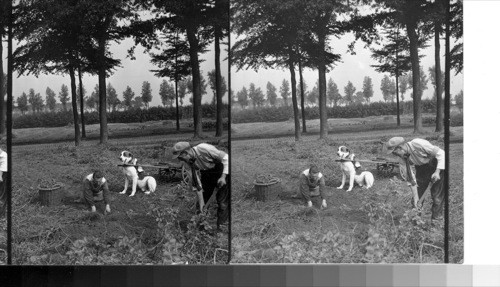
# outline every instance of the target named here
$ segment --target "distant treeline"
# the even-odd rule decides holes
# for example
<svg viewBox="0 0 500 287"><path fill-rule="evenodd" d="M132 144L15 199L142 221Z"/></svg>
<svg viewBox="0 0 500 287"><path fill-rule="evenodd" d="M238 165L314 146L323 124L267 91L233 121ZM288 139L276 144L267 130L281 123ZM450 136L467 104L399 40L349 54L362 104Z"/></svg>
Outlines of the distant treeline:
<svg viewBox="0 0 500 287"><path fill-rule="evenodd" d="M176 111L175 107L152 107L148 109L135 108L123 111L116 111L107 113L107 119L109 123L128 123L152 121L165 120L176 120ZM13 118L13 128L57 127L65 126L73 124L73 114L70 109L69 111L49 112L44 112L29 114L19 115ZM202 118L216 119L216 109L215 105L205 103L202 107ZM98 112L94 111L85 113L85 118L86 124L99 124L99 116ZM190 119L194 116L192 106L179 107L179 111L181 118ZM223 118L228 118L228 106L226 103L223 109Z"/></svg>
<svg viewBox="0 0 500 287"><path fill-rule="evenodd" d="M397 104L389 102L375 102L368 104L355 104L344 106L327 107L327 112L328 118L359 118L371 116L392 115L397 115ZM292 106L282 106L278 107L265 107L253 109L246 109L232 112L231 119L232 123L267 122L275 122L286 121L294 118ZM427 113L432 113L436 112L436 102L432 100L422 100L422 112ZM305 110L306 119L319 119L319 109L316 107L306 107ZM413 113L413 102L409 101L401 103L402 112Z"/></svg>

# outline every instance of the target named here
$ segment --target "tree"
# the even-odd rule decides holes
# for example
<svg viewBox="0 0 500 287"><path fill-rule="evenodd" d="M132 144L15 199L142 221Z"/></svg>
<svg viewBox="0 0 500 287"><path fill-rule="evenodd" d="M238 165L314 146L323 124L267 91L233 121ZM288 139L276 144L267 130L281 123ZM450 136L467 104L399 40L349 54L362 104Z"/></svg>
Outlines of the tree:
<svg viewBox="0 0 500 287"><path fill-rule="evenodd" d="M354 102L354 94L355 96L356 89L350 80L344 88L345 96L344 95L344 100L348 106Z"/></svg>
<svg viewBox="0 0 500 287"><path fill-rule="evenodd" d="M463 90L462 90L456 95L455 96L455 100L454 98L456 106L460 109L461 113L463 110Z"/></svg>
<svg viewBox="0 0 500 287"><path fill-rule="evenodd" d="M187 92L188 81L186 79L179 82L178 91L179 100L181 104L182 106L183 104L184 98Z"/></svg>
<svg viewBox="0 0 500 287"><path fill-rule="evenodd" d="M336 62L340 61L341 55L332 53L332 49L329 43L331 36L338 36L344 33L343 29L338 26L342 26L340 19L343 13L350 12L352 7L348 1L334 1L317 0L313 1L308 1L306 11L304 9L306 30L312 37L306 37L304 46L307 53L309 64L317 68L318 72L319 111L320 117L320 139L326 138L328 131L326 104L326 74L328 69Z"/></svg>
<svg viewBox="0 0 500 287"><path fill-rule="evenodd" d="M215 0L213 12L211 16L213 25L215 42L214 44L215 56L215 92L217 99L217 107L216 130L216 137L222 136L223 130L223 119L222 117L223 113L222 109L223 109L222 97L227 91L227 87L224 79L221 74L220 61L220 41L229 36L229 13L226 12L230 9L229 0Z"/></svg>
<svg viewBox="0 0 500 287"><path fill-rule="evenodd" d="M126 108L127 110L131 108L132 106L132 102L134 98L135 94L132 90L130 86L127 86L124 92L123 93L123 99L122 103Z"/></svg>
<svg viewBox="0 0 500 287"><path fill-rule="evenodd" d="M207 84L205 79L202 74L200 74L199 85L200 85L199 90L200 88L200 97L201 97L206 94L207 94L206 87L207 89ZM190 99L191 104L193 104L194 91L193 90L193 82L192 77L188 77L186 80L187 93L189 93L193 96Z"/></svg>
<svg viewBox="0 0 500 287"><path fill-rule="evenodd" d="M173 86L169 84L166 80L163 80L161 84L160 85L159 93L163 106L168 106L166 105L172 106L175 99L175 90Z"/></svg>
<svg viewBox="0 0 500 287"><path fill-rule="evenodd" d="M237 36L244 35L244 37L236 42L231 49L232 61L238 70L251 68L256 70L260 67L272 68L279 67L285 67L290 71L292 107L294 116L295 138L296 141L300 140L300 125L296 86L297 84L295 72L295 66L299 61L298 56L297 43L300 37L306 3L292 0L280 1L276 0L268 1L263 1L255 0L249 1L243 0L231 1L233 8L234 14L231 22L233 31ZM288 93L286 93L284 99L286 104Z"/></svg>
<svg viewBox="0 0 500 287"><path fill-rule="evenodd" d="M141 98L146 108L149 108L149 103L151 102L152 98L152 94L151 85L148 81L144 81L142 85L141 94Z"/></svg>
<svg viewBox="0 0 500 287"><path fill-rule="evenodd" d="M387 24L388 21L404 27L409 46L409 53L412 72L413 102L414 133L419 133L423 132L422 125L422 109L421 105L422 89L420 85L421 74L419 50L420 44L428 40L428 34L422 31L423 26L428 20L432 3L426 0L376 0L374 3L377 9L371 9L371 13L361 16L356 15L351 22L351 28L355 33L357 39L368 39L366 42L370 43L379 36L376 27Z"/></svg>
<svg viewBox="0 0 500 287"><path fill-rule="evenodd" d="M213 70L208 73L208 77L209 81L208 83L214 95L212 100L212 104L216 104L217 94L217 79L215 70ZM219 81L221 82L220 85L220 92L223 97L227 92L227 85L226 81L224 77L220 77Z"/></svg>
<svg viewBox="0 0 500 287"><path fill-rule="evenodd" d="M61 91L59 93L59 99L63 107L63 110L66 111L67 111L67 107L66 107L68 100L69 102L69 97L68 88L67 86L63 84L61 87Z"/></svg>
<svg viewBox="0 0 500 287"><path fill-rule="evenodd" d="M248 96L252 102L254 108L263 106L264 101L264 95L261 89L262 88L256 88L254 83L251 83L249 87Z"/></svg>
<svg viewBox="0 0 500 287"><path fill-rule="evenodd" d="M443 72L438 73L435 66L429 68L429 76L431 83L434 88L433 100L437 101L436 102L436 127L435 131L440 133L443 129L443 125L444 123L443 118L444 112L444 108L442 96L444 90L445 78L445 73ZM439 78L439 86L437 83L437 78Z"/></svg>
<svg viewBox="0 0 500 287"><path fill-rule="evenodd" d="M95 109L98 110L99 110L99 85L97 84L94 89L94 90L91 94L91 96L87 99L86 106L91 109L97 108Z"/></svg>
<svg viewBox="0 0 500 287"><path fill-rule="evenodd" d="M372 49L372 58L376 60L381 64L377 65L372 65L376 71L383 73L389 73L390 75L395 77L397 112L397 124L399 127L401 122L400 119L399 82L404 73L408 72L411 68L409 52L409 42L404 29L401 24L392 19L387 19L388 24L384 27L382 35L386 43L378 49Z"/></svg>
<svg viewBox="0 0 500 287"><path fill-rule="evenodd" d="M393 101L392 94L393 89L392 87L392 83L388 75L384 75L383 79L381 80L381 84L380 89L381 89L384 101L388 102L389 101Z"/></svg>
<svg viewBox="0 0 500 287"><path fill-rule="evenodd" d="M275 106L276 105L277 93L276 94L277 89L272 83L268 81L267 86L266 84L267 91L266 96L267 94L267 99L268 99L271 106Z"/></svg>
<svg viewBox="0 0 500 287"><path fill-rule="evenodd" d="M319 90L318 86L319 84L317 81L316 84L309 93L307 93L306 97L308 102L312 105L314 106L318 101L319 97Z"/></svg>
<svg viewBox="0 0 500 287"><path fill-rule="evenodd" d="M136 96L132 102L132 106L136 109L141 109L144 104L143 99L142 101L142 97L138 96Z"/></svg>
<svg viewBox="0 0 500 287"><path fill-rule="evenodd" d="M187 49L189 57L189 66L192 78L191 83L192 87L191 91L192 95L194 130L194 136L198 137L202 136L202 115L201 111L202 95L202 89L199 53L204 50L206 46L212 39L214 23L214 10L218 10L221 4L210 0L154 0L150 1L143 1L147 7L150 2L155 6L155 22L162 31L168 31L172 32L181 31L185 34L184 44ZM218 16L223 17L223 15Z"/></svg>
<svg viewBox="0 0 500 287"><path fill-rule="evenodd" d="M342 95L341 95L335 82L334 82L332 78L330 78L328 82L327 91L327 97L331 104L333 104L333 106L337 106L339 102L342 98Z"/></svg>
<svg viewBox="0 0 500 287"><path fill-rule="evenodd" d="M285 106L288 106L288 99L290 96L290 86L289 82L285 79L283 79L282 84L280 87L280 95L284 101Z"/></svg>
<svg viewBox="0 0 500 287"><path fill-rule="evenodd" d="M84 99L86 98L87 90L83 86L83 84L81 88L77 89L76 94L77 104L81 105L79 106L81 107L82 100L80 99ZM82 102L85 103L85 102L86 101Z"/></svg>
<svg viewBox="0 0 500 287"><path fill-rule="evenodd" d="M48 87L47 86L46 93L46 104L50 111L52 112L55 110L56 106L56 97L55 99L56 94L53 90Z"/></svg>
<svg viewBox="0 0 500 287"><path fill-rule="evenodd" d="M368 100L364 97L364 95L363 91L359 91L357 92L356 92L353 100L355 104L362 104L366 101Z"/></svg>
<svg viewBox="0 0 500 287"><path fill-rule="evenodd" d="M27 110L28 112L28 97L26 93L24 92L23 91L22 95L17 98L17 104L18 108L21 112L23 115Z"/></svg>
<svg viewBox="0 0 500 287"><path fill-rule="evenodd" d="M106 88L106 93L108 98L107 100L108 108L110 112L113 111L113 113L116 109L116 107L122 102L118 99L118 95L115 89L109 82Z"/></svg>
<svg viewBox="0 0 500 287"><path fill-rule="evenodd" d="M368 103L370 102L370 98L373 97L373 92L374 94L372 80L370 77L366 76L364 79L363 84L363 96Z"/></svg>
<svg viewBox="0 0 500 287"><path fill-rule="evenodd" d="M33 112L39 112L43 109L44 103L42 98L40 94L39 93L35 93L34 89L30 89L28 95L28 102L31 106Z"/></svg>
<svg viewBox="0 0 500 287"><path fill-rule="evenodd" d="M401 100L404 101L404 95L406 92L409 86L409 80L408 76L403 75L400 79L399 84L399 89L401 93Z"/></svg>
<svg viewBox="0 0 500 287"><path fill-rule="evenodd" d="M297 87L296 89L301 91L301 97L304 97L304 106L306 101L310 93L307 91L308 87L306 82L304 81L302 84L302 88L300 81L297 85ZM305 132L303 127L303 133L306 133L306 130ZM306 114L302 113L302 117L303 116ZM306 121L303 121L303 125L305 122ZM301 104L301 109L302 107L302 103ZM302 101L302 99L300 100Z"/></svg>
<svg viewBox="0 0 500 287"><path fill-rule="evenodd" d="M419 93L421 96L426 89L427 89L428 79L426 74L423 70L421 66L420 69L419 73L420 77L418 81L420 85ZM415 90L413 87L413 81L410 79L413 79L413 74L411 70L408 74L408 85L411 90L412 88L414 92ZM412 91L411 96L413 98L414 98L414 94Z"/></svg>
<svg viewBox="0 0 500 287"><path fill-rule="evenodd" d="M237 101L240 105L243 110L247 105L248 107L248 92L246 88L247 87L243 87L240 91L237 92Z"/></svg>

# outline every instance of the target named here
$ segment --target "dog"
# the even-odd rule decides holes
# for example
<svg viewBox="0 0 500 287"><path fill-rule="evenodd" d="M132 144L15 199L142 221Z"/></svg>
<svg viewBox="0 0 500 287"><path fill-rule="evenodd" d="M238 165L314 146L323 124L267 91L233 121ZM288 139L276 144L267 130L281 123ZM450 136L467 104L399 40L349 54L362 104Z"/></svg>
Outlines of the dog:
<svg viewBox="0 0 500 287"><path fill-rule="evenodd" d="M131 166L125 166L121 167L123 173L125 177L124 190L119 194L125 194L128 188L130 181L132 190L130 197L135 195L137 188L138 188L147 194L150 194L151 192L155 192L157 185L155 178L151 176L146 176L140 179L140 174L144 172L143 168L139 166L136 167L137 163L137 159L133 157L132 153L128 151L122 151L120 155L120 159L124 165L133 165Z"/></svg>
<svg viewBox="0 0 500 287"><path fill-rule="evenodd" d="M340 159L340 165L342 172L342 184L336 189L343 189L347 177L349 177L349 187L347 191L351 191L354 186L355 181L359 186L364 187L368 189L372 187L374 182L374 178L372 173L368 171L364 171L357 175L356 173L356 169L361 167L360 163L355 160L355 155L345 146L339 146L337 153Z"/></svg>

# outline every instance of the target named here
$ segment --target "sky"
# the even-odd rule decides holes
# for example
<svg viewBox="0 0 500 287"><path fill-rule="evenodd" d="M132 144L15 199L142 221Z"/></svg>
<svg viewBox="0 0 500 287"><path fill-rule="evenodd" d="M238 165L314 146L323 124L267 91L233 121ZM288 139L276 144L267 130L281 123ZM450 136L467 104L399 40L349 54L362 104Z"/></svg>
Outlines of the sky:
<svg viewBox="0 0 500 287"><path fill-rule="evenodd" d="M341 54L342 60L335 65L327 74L327 82L331 77L336 84L341 95L345 95L344 88L350 80L356 88L356 92L362 90L364 77L369 75L372 79L374 95L370 101L379 101L384 100L380 89L381 81L385 74L377 72L370 66L378 64L375 60L371 59L371 52L362 41L357 41L355 47L355 56L347 52L348 46L354 39L353 34L347 34L338 39L334 37L330 42L334 53ZM266 86L268 81L277 87L279 97L279 88L284 78L290 83L290 73L288 69L261 69L257 71L251 70L236 70L233 66L231 72L232 88L236 94L244 86L248 88L249 84L253 83L265 93L267 89ZM424 56L421 60L421 64L425 73L428 73L428 69L434 65L434 43L432 39L425 50L418 51ZM452 70L451 85L451 91L452 99L463 87L463 74L455 76ZM318 74L317 70L305 69L303 75L309 91L313 88L318 78ZM427 90L424 90L423 98L432 98L434 90L429 79ZM441 50L442 58L441 65L444 70L444 41L441 42ZM405 100L410 98L408 91L405 95ZM296 71L297 83L299 79L298 68ZM234 34L231 42L236 41Z"/></svg>
<svg viewBox="0 0 500 287"><path fill-rule="evenodd" d="M150 55L139 45L135 50L135 61L127 57L127 51L134 43L132 39L126 39L119 43L111 43L110 47L113 57L122 61L122 67L118 67L113 74L106 80L106 84L110 83L116 89L119 99L123 99L123 94L128 84L132 89L136 96L140 96L143 81L148 81L151 85L153 97L149 107L161 105L161 99L159 95L159 87L164 78L157 78L151 70L158 68L150 63ZM45 91L48 86L57 93L56 99L59 103L58 95L62 85L64 84L70 87L70 80L69 75L45 75L41 74L38 78L32 75L26 76L15 77L13 83L13 92L14 100L24 92L28 93L31 87L45 99ZM200 69L207 83L208 84L208 72L215 69L214 59L213 44L209 47L210 50L199 57L204 60L201 64ZM98 82L98 77L84 74L82 80L84 86L89 96ZM227 46L221 46L221 60L226 60L221 63L221 72L227 83L228 77L228 70L227 51ZM209 85L207 85L207 94L203 96L203 102L211 102L213 94ZM222 100L227 103L227 92ZM4 56L7 54L6 45L4 45ZM6 74L6 61L4 61L4 71ZM189 103L188 97L184 101Z"/></svg>

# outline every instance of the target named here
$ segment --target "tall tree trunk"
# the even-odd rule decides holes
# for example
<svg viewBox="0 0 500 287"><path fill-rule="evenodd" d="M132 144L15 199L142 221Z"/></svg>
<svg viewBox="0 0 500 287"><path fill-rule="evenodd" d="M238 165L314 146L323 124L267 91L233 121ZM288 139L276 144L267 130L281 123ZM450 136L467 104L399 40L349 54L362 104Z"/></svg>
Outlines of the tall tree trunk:
<svg viewBox="0 0 500 287"><path fill-rule="evenodd" d="M0 33L0 134L3 135L6 133L6 108L5 95L4 84L5 82L3 66L3 35L4 34Z"/></svg>
<svg viewBox="0 0 500 287"><path fill-rule="evenodd" d="M98 80L99 84L99 103L98 107L99 111L100 129L100 144L106 144L108 140L108 135L106 101L106 74L105 61L106 41L105 36L101 35L98 40L99 60Z"/></svg>
<svg viewBox="0 0 500 287"><path fill-rule="evenodd" d="M214 42L215 49L215 73L216 95L216 132L215 137L221 137L223 133L223 121L222 112L223 108L222 97L222 84L220 62L220 38L222 38L222 30L220 26L216 20L215 23L215 44ZM216 0L216 6L220 6L219 1Z"/></svg>
<svg viewBox="0 0 500 287"><path fill-rule="evenodd" d="M298 106L297 98L296 85L296 77L294 68L293 55L290 51L289 68L291 76L292 101L294 117L295 131L295 141L299 141L301 137L300 132L300 124Z"/></svg>
<svg viewBox="0 0 500 287"><path fill-rule="evenodd" d="M300 88L301 89L300 94L301 92L301 104L302 124L302 131L303 133L307 133L306 123L305 106L305 99L304 92L303 81L302 66L300 58L298 62L299 68Z"/></svg>
<svg viewBox="0 0 500 287"><path fill-rule="evenodd" d="M320 54L318 66L318 72L319 76L318 81L319 87L319 102L320 124L320 139L326 139L328 132L327 114L326 105L326 64L324 48L325 48L326 34L319 33L318 38L319 40Z"/></svg>
<svg viewBox="0 0 500 287"><path fill-rule="evenodd" d="M435 40L435 66L436 96L437 99L436 104L436 132L443 132L443 117L444 109L442 101L441 73L440 56L440 39L439 39L441 31L441 24L439 21L435 21Z"/></svg>
<svg viewBox="0 0 500 287"><path fill-rule="evenodd" d="M192 71L193 91L193 113L194 135L195 138L198 138L202 136L202 124L201 101L201 84L199 63L198 54L198 41L197 37L195 33L195 27L189 25L187 29L187 36L189 44L190 63Z"/></svg>
<svg viewBox="0 0 500 287"><path fill-rule="evenodd" d="M86 138L85 124L84 111L84 99L83 90L82 77L81 68L79 65L78 69L79 81L80 99L80 112L82 131L82 138Z"/></svg>
<svg viewBox="0 0 500 287"><path fill-rule="evenodd" d="M75 70L73 66L69 66L69 71L71 82L70 86L71 86L72 107L73 117L75 136L75 146L79 146L80 144L80 135L79 122L78 109L76 91L76 85Z"/></svg>
<svg viewBox="0 0 500 287"><path fill-rule="evenodd" d="M410 21L406 23L409 40L410 48L410 57L412 69L413 96L413 103L414 125L414 133L422 133L423 131L422 127L421 106L421 101L422 91L420 85L420 71L418 49L418 37L415 30L416 28L416 23Z"/></svg>

